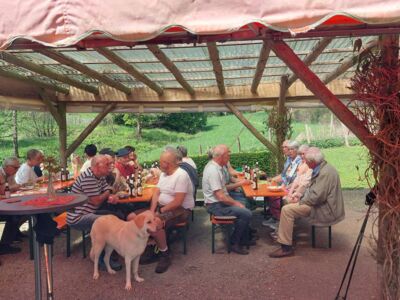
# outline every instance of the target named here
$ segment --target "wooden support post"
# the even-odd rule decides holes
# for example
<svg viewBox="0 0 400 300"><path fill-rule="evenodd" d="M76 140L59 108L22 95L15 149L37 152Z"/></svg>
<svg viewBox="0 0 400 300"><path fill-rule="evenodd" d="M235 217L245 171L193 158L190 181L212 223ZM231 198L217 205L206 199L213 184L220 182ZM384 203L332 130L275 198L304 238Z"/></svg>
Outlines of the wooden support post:
<svg viewBox="0 0 400 300"><path fill-rule="evenodd" d="M226 102L225 104L230 111L241 121L246 128L248 128L251 133L263 144L275 155L276 155L280 154L276 146L274 145L269 141L259 132L257 130L243 115L233 104Z"/></svg>
<svg viewBox="0 0 400 300"><path fill-rule="evenodd" d="M308 89L316 96L349 128L370 150L375 151L375 145L371 139L372 134L369 131L353 113L328 89L323 83L299 58L287 44L283 41L274 41L272 45L272 49L279 58L286 63L289 67L303 82Z"/></svg>
<svg viewBox="0 0 400 300"><path fill-rule="evenodd" d="M104 117L116 107L115 103L111 104L109 104L105 107L104 111L98 114L92 121L82 132L68 148L66 152L66 157L70 156L82 142L96 127L104 118Z"/></svg>
<svg viewBox="0 0 400 300"><path fill-rule="evenodd" d="M67 160L68 156L66 152L67 150L67 132L66 111L66 103L62 102L59 102L57 112L59 116L60 122L58 125L59 129L59 143L60 157L61 167L66 168L67 168Z"/></svg>
<svg viewBox="0 0 400 300"><path fill-rule="evenodd" d="M286 95L288 84L288 77L289 76L285 75L281 77L280 89L279 100L278 98L277 109L278 119L280 123L286 121L286 111L285 107ZM276 135L276 139L277 147L279 147L283 143L286 138L286 132L282 132L278 130L276 130L275 135ZM278 168L281 169L283 168L285 157L280 153L277 158L278 164ZM282 127L280 126L280 128L284 128Z"/></svg>

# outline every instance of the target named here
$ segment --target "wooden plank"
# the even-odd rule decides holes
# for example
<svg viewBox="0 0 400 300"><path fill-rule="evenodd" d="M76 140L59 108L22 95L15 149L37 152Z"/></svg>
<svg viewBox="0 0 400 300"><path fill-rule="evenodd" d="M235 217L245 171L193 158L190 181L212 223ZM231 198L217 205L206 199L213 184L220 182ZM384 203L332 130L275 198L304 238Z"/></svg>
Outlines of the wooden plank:
<svg viewBox="0 0 400 300"><path fill-rule="evenodd" d="M57 123L57 124L60 128L60 125L62 121L61 116L58 112L57 108L54 105L49 95L48 96L44 90L40 90L39 94L43 102L46 106L49 111Z"/></svg>
<svg viewBox="0 0 400 300"><path fill-rule="evenodd" d="M69 89L63 87L55 84L49 83L44 82L40 80L38 80L34 77L31 77L23 76L17 73L0 69L0 76L17 80L32 85L36 87L42 88L58 92L65 94L69 94Z"/></svg>
<svg viewBox="0 0 400 300"><path fill-rule="evenodd" d="M176 66L165 54L159 47L158 45L147 45L147 47L160 62L172 73L175 78L181 85L190 95L194 95L195 93L194 89L192 88L183 76L182 74Z"/></svg>
<svg viewBox="0 0 400 300"><path fill-rule="evenodd" d="M354 54L350 57L344 60L341 65L340 65L332 72L326 75L322 78L322 82L326 84L330 82L335 79L341 75L356 64L360 55L363 51L367 51L377 46L378 44L378 40L374 40L367 44L364 50L356 53Z"/></svg>
<svg viewBox="0 0 400 300"><path fill-rule="evenodd" d="M373 135L369 131L361 122L323 83L299 58L287 44L283 41L273 41L272 49L279 58L286 63L291 70L292 70L311 92L321 100L335 115L370 149L375 149L375 145L369 137Z"/></svg>
<svg viewBox="0 0 400 300"><path fill-rule="evenodd" d="M123 92L128 95L131 94L131 89L117 81L114 80L100 73L73 59L68 57L61 53L54 50L46 49L41 49L36 51L64 65L66 65L77 70L83 74L87 75L105 84Z"/></svg>
<svg viewBox="0 0 400 300"><path fill-rule="evenodd" d="M69 155L67 155L67 131L66 110L66 103L64 103L60 102L59 104L58 102L58 113L60 117L59 132L59 141L60 161L61 167L66 168L67 166L67 159Z"/></svg>
<svg viewBox="0 0 400 300"><path fill-rule="evenodd" d="M316 44L312 49L306 56L303 61L306 66L308 66L312 64L325 49L330 43L333 39L333 37L322 37ZM290 87L297 79L297 75L293 74L289 77L288 82L288 86L286 87Z"/></svg>
<svg viewBox="0 0 400 300"><path fill-rule="evenodd" d="M0 52L0 58L8 63L16 65L50 78L67 84L89 92L98 95L99 93L98 89L95 87L84 83L70 78L62 74L57 73L48 68L31 62L25 59L18 58L18 57L7 52L3 51L4 52Z"/></svg>
<svg viewBox="0 0 400 300"><path fill-rule="evenodd" d="M261 79L263 75L266 64L268 60L271 48L271 42L269 41L264 41L262 46L257 64L253 80L251 87L251 91L252 93L256 93Z"/></svg>
<svg viewBox="0 0 400 300"><path fill-rule="evenodd" d="M279 152L276 146L274 145L269 141L251 124L236 107L232 104L228 102L224 103L228 109L241 121L246 128L248 128L251 133L274 154L278 156Z"/></svg>
<svg viewBox="0 0 400 300"><path fill-rule="evenodd" d="M210 60L212 61L213 69L215 75L218 88L221 95L223 95L226 93L224 83L223 71L219 56L219 52L217 46L215 42L211 42L206 44L209 52Z"/></svg>
<svg viewBox="0 0 400 300"><path fill-rule="evenodd" d="M139 81L146 85L153 90L160 96L163 94L163 89L156 83L143 74L137 69L132 65L127 62L119 56L112 51L106 48L96 48L95 50L102 55L125 71Z"/></svg>
<svg viewBox="0 0 400 300"><path fill-rule="evenodd" d="M82 132L72 143L68 148L66 151L66 157L70 156L82 142L96 127L104 118L104 117L116 107L116 103L111 103L113 104L108 104L103 111L103 112L99 113L91 122Z"/></svg>

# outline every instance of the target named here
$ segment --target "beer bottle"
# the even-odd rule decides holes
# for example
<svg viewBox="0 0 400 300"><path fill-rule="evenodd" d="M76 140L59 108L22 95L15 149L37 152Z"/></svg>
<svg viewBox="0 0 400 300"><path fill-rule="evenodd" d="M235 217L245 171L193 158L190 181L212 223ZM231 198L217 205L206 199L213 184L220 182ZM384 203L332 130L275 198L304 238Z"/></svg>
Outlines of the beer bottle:
<svg viewBox="0 0 400 300"><path fill-rule="evenodd" d="M10 184L6 183L5 190L5 196L6 198L10 198L11 196L10 187L9 189L9 185Z"/></svg>
<svg viewBox="0 0 400 300"><path fill-rule="evenodd" d="M142 180L140 174L138 179L137 186L137 196L139 196L139 197L143 195L143 193Z"/></svg>
<svg viewBox="0 0 400 300"><path fill-rule="evenodd" d="M60 178L61 182L64 182L65 180L65 173L64 168L61 168L60 173Z"/></svg>

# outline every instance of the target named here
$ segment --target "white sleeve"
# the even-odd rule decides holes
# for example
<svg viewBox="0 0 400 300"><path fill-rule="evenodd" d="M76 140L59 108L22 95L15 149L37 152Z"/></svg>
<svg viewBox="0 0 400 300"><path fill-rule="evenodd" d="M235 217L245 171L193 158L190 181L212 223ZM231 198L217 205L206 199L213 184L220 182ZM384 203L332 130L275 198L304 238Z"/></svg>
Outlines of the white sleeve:
<svg viewBox="0 0 400 300"><path fill-rule="evenodd" d="M187 173L184 170L177 178L175 186L175 192L182 193L188 193L189 191L189 187L191 186L191 182L189 177Z"/></svg>
<svg viewBox="0 0 400 300"><path fill-rule="evenodd" d="M212 168L209 173L209 178L208 178L211 189L214 192L218 190L220 190L224 188L224 185L221 176L220 172L218 172L218 170L214 168Z"/></svg>
<svg viewBox="0 0 400 300"><path fill-rule="evenodd" d="M22 166L21 167L16 174L15 179L16 183L19 184L25 184L29 182L30 178L29 166L25 165L24 165Z"/></svg>

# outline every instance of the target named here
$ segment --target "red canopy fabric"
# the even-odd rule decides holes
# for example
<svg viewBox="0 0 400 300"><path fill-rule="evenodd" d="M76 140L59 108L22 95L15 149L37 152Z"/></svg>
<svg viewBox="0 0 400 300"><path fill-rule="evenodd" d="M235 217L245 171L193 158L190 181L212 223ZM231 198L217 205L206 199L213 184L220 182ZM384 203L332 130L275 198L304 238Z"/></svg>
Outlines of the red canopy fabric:
<svg viewBox="0 0 400 300"><path fill-rule="evenodd" d="M388 24L400 21L400 0L353 0L349 1L327 0L298 0L294 1L284 0L150 0L143 1L127 0L100 1L96 0L24 0L10 1L2 0L0 15L0 49L5 49L15 40L24 39L55 47L71 46L86 38L100 36L120 41L133 42L149 40L161 34L168 32L186 31L197 35L229 33L234 32L249 24L260 24L277 31L304 32L315 28L322 24L327 25L368 23L369 24Z"/></svg>

